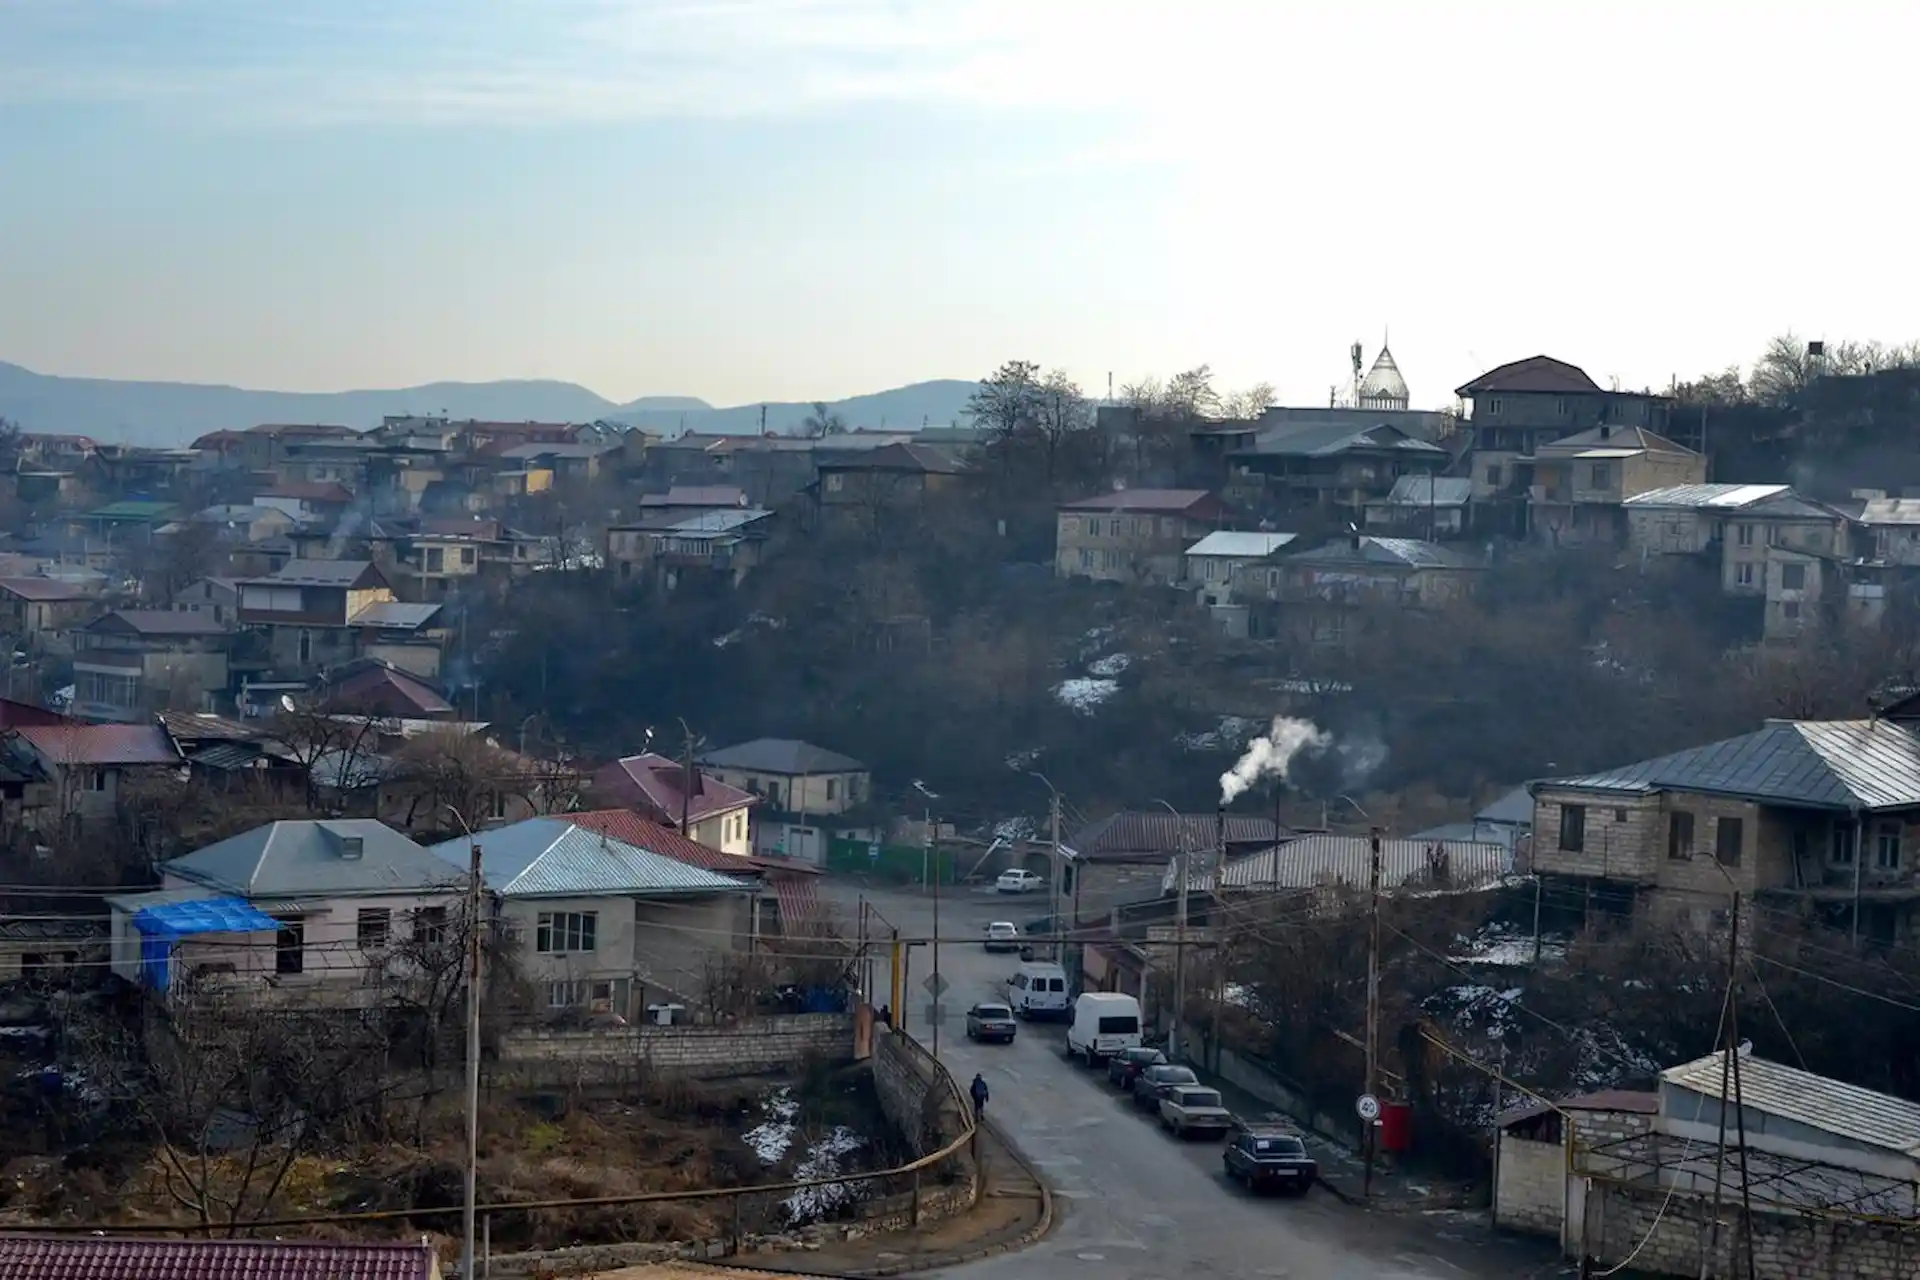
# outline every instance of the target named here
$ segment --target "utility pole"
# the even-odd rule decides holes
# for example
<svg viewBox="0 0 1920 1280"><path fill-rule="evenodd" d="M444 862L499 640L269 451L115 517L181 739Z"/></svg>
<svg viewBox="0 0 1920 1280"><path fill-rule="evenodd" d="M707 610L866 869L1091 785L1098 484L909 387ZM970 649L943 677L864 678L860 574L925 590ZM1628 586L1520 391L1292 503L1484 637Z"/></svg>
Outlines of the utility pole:
<svg viewBox="0 0 1920 1280"><path fill-rule="evenodd" d="M685 720L681 718L680 723L683 730L682 776L682 798L680 818L680 834L687 839L693 839L689 826L691 797L695 787L694 755L696 744L695 736Z"/></svg>
<svg viewBox="0 0 1920 1280"><path fill-rule="evenodd" d="M940 973L940 873L937 848L935 842L930 807L926 811L926 848L933 864L932 892L932 959L933 989L931 1048L934 1058L938 1058L940 1033L943 1009Z"/></svg>
<svg viewBox="0 0 1920 1280"><path fill-rule="evenodd" d="M1174 1017L1169 1036L1168 1058L1178 1061L1180 1039L1184 1014L1184 997L1190 869L1189 844L1186 819L1178 813L1178 856L1176 860L1177 890L1176 951L1174 961Z"/></svg>
<svg viewBox="0 0 1920 1280"><path fill-rule="evenodd" d="M1730 916L1730 940L1728 1015L1728 1038L1737 1132L1743 1216L1742 1233L1745 1242L1748 1280L1756 1280L1756 1264L1753 1245L1753 1224L1744 1115L1744 1103L1741 1075L1738 1018L1740 987L1737 978L1739 954L1740 894L1735 891Z"/></svg>
<svg viewBox="0 0 1920 1280"><path fill-rule="evenodd" d="M1723 1000L1722 1021L1724 1032L1722 1043L1722 1076L1719 1094L1716 1159L1708 1247L1702 1253L1699 1280L1711 1280L1722 1228L1719 1217L1724 1186L1723 1178L1726 1154L1727 1112L1736 1042L1732 1037L1734 1022L1734 975L1738 957L1738 909L1739 895L1735 892L1731 916L1728 982ZM1745 1153L1741 1153L1743 1166Z"/></svg>
<svg viewBox="0 0 1920 1280"><path fill-rule="evenodd" d="M465 1280L477 1280L476 1229L482 945L482 848L464 816L450 804L445 807L455 817L466 832L470 845L470 878L466 898L467 1041L466 1048L466 1158L462 1209L463 1253L462 1274Z"/></svg>
<svg viewBox="0 0 1920 1280"><path fill-rule="evenodd" d="M1536 865L1533 869L1533 876L1535 880L1535 890L1533 908L1533 960L1536 967L1540 964L1543 948L1541 928L1541 919L1543 892L1543 882Z"/></svg>
<svg viewBox="0 0 1920 1280"><path fill-rule="evenodd" d="M1061 804L1058 792L1052 792L1049 784L1051 794L1050 809L1050 832L1051 854L1050 858L1049 933L1053 938L1049 953L1056 962L1062 959L1064 953L1059 916L1061 866Z"/></svg>
<svg viewBox="0 0 1920 1280"><path fill-rule="evenodd" d="M1365 1054L1365 1094L1377 1097L1378 1077L1378 1037L1380 922L1379 918L1382 852L1381 829L1373 826L1369 833L1369 930L1366 999ZM1365 1135L1365 1170L1362 1196L1370 1196L1376 1148L1375 1124L1369 1119Z"/></svg>

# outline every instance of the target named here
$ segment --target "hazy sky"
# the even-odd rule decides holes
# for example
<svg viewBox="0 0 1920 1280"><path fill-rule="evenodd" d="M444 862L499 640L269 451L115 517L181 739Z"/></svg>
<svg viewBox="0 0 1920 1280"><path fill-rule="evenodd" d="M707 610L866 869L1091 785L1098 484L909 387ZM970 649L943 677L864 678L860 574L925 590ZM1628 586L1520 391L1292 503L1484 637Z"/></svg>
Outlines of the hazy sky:
<svg viewBox="0 0 1920 1280"><path fill-rule="evenodd" d="M1920 3L1578 0L396 0L0 0L0 358L47 372L316 390L497 377L569 378L612 398L687 393L724 403L839 396L925 378L977 376L1015 355L1068 368L1089 387L1209 361L1227 385L1270 379L1290 403L1323 403L1351 341L1390 336L1418 404L1437 405L1479 368L1544 350L1633 387L1749 360L1774 332L1903 340L1920 337L1906 144Z"/></svg>

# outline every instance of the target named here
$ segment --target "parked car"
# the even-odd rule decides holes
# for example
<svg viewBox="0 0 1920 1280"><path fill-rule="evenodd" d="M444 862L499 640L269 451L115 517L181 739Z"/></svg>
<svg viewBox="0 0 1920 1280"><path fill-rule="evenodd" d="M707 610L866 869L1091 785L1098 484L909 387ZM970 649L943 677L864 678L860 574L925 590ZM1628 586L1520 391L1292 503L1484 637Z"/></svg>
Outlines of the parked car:
<svg viewBox="0 0 1920 1280"><path fill-rule="evenodd" d="M1063 967L1053 962L1023 962L1007 982L1007 1001L1019 1017L1027 1019L1061 1018L1070 1016L1069 980Z"/></svg>
<svg viewBox="0 0 1920 1280"><path fill-rule="evenodd" d="M1142 1046L1126 1050L1108 1059L1107 1068L1108 1083L1130 1091L1136 1076L1148 1067L1166 1064L1166 1056L1159 1049Z"/></svg>
<svg viewBox="0 0 1920 1280"><path fill-rule="evenodd" d="M1066 1039L1066 1055L1069 1059L1078 1056L1091 1068L1109 1057L1141 1044L1141 1011L1136 997L1120 992L1083 992L1075 1001Z"/></svg>
<svg viewBox="0 0 1920 1280"><path fill-rule="evenodd" d="M1290 1194L1305 1195L1317 1178L1317 1162L1310 1156L1300 1135L1290 1127L1267 1123L1243 1124L1222 1153L1226 1177L1244 1183L1250 1191L1257 1192L1268 1187L1278 1187Z"/></svg>
<svg viewBox="0 0 1920 1280"><path fill-rule="evenodd" d="M997 921L987 925L985 940L985 948L989 953L1019 950L1022 945L1021 937L1017 926L1011 922Z"/></svg>
<svg viewBox="0 0 1920 1280"><path fill-rule="evenodd" d="M1045 888L1047 884L1046 878L1034 872L1023 869L1010 869L1001 873L996 880L996 891L1003 893L1026 893Z"/></svg>
<svg viewBox="0 0 1920 1280"><path fill-rule="evenodd" d="M1157 1112L1160 1100L1173 1087L1199 1084L1197 1077L1191 1069L1180 1065L1163 1063L1145 1068L1136 1075L1131 1086L1133 1101L1140 1109Z"/></svg>
<svg viewBox="0 0 1920 1280"><path fill-rule="evenodd" d="M1198 1085L1176 1085L1168 1088L1159 1102L1159 1118L1161 1125L1178 1138L1183 1139L1192 1134L1220 1136L1235 1128L1234 1116L1226 1107L1218 1090Z"/></svg>
<svg viewBox="0 0 1920 1280"><path fill-rule="evenodd" d="M980 1042L993 1042L1010 1044L1016 1039L1017 1025L1011 1008L1004 1004L994 1003L982 1003L971 1007L966 1016L966 1035L969 1040Z"/></svg>

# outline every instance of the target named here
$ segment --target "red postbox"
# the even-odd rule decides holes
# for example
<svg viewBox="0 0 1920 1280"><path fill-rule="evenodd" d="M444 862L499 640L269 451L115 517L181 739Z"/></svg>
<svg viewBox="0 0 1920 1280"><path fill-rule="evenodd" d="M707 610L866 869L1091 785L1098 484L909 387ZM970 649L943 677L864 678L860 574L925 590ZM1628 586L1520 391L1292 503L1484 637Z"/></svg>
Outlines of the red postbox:
<svg viewBox="0 0 1920 1280"><path fill-rule="evenodd" d="M1386 1102L1382 1104L1379 1122L1379 1143L1382 1151L1390 1153L1403 1153L1409 1149L1411 1140L1411 1106L1403 1102Z"/></svg>

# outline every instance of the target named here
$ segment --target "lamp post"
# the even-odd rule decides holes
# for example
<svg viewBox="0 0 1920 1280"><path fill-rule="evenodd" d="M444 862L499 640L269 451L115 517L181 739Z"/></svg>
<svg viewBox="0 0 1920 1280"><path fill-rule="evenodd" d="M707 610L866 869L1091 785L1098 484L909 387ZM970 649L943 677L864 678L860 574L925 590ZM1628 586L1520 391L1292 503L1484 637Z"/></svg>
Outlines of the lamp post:
<svg viewBox="0 0 1920 1280"><path fill-rule="evenodd" d="M1045 775L1036 770L1029 769L1024 771L1044 784L1050 793L1050 863L1049 912L1050 956L1058 962L1064 952L1061 939L1060 903L1061 827L1062 799L1057 789Z"/></svg>
<svg viewBox="0 0 1920 1280"><path fill-rule="evenodd" d="M467 971L468 993L466 1061L466 1157L462 1216L463 1238L463 1275L466 1280L477 1280L476 1229L480 1035L481 923L481 845L463 814L451 804L442 806L461 824L470 844L470 878L467 893Z"/></svg>

